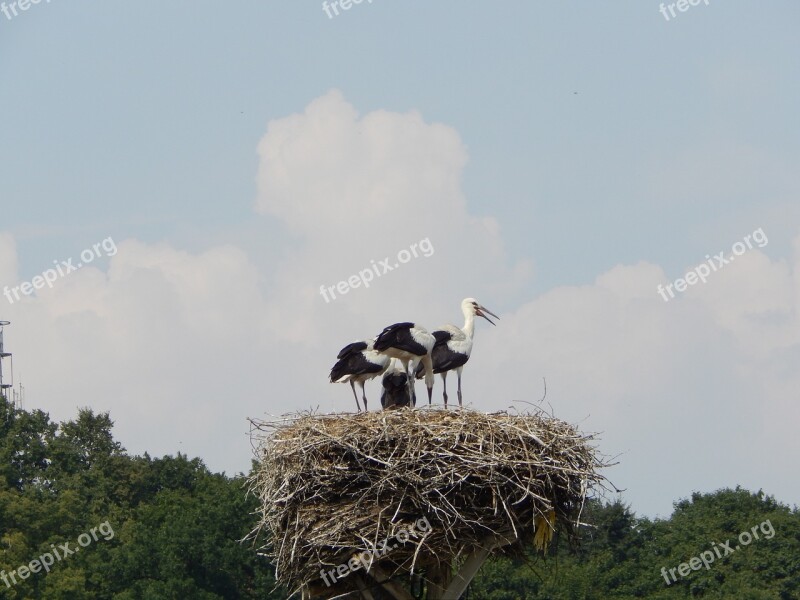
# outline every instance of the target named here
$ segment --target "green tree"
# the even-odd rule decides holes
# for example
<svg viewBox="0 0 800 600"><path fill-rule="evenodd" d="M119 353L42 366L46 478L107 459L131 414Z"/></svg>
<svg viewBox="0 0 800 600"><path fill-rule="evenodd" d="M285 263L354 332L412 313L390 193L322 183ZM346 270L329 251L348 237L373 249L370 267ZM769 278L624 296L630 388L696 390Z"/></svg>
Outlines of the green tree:
<svg viewBox="0 0 800 600"><path fill-rule="evenodd" d="M68 557L56 561L49 571L11 579L12 586L0 581L0 598L124 599L129 598L286 598L281 590L272 593L274 580L271 567L247 544L239 543L252 527L255 499L246 497L242 476L231 478L209 472L200 460L180 455L153 460L148 456L130 457L113 437L110 415L81 408L76 420L54 425L46 413L21 411L0 397L0 567L7 575L67 542L75 550L79 537L93 531L98 538ZM107 535L101 535L97 528L102 524Z"/></svg>

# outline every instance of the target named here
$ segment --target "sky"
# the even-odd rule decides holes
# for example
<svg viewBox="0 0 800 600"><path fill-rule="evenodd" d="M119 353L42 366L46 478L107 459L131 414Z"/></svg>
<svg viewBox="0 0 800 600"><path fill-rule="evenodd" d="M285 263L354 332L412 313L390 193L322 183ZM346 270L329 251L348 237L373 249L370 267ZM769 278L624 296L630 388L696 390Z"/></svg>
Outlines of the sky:
<svg viewBox="0 0 800 600"><path fill-rule="evenodd" d="M501 317L496 327L478 320L474 349L463 376L464 405L480 411L528 411L540 407L596 436L597 451L617 464L604 472L638 514L667 517L678 499L735 485L766 492L791 505L800 503L796 463L800 448L800 182L798 2L705 1L680 6L652 1L479 3L365 0L346 9L317 1L212 3L204 0L152 3L52 1L6 3L0 9L0 320L7 320L5 347L14 354L14 382L25 386L25 409L44 409L54 420L74 419L80 406L111 413L116 437L130 453L198 455L214 471L248 472L253 455L247 418L266 419L300 410L354 411L351 390L326 379L340 348L398 321L463 325L459 302L472 296ZM371 407L379 406L379 383L366 384Z"/></svg>

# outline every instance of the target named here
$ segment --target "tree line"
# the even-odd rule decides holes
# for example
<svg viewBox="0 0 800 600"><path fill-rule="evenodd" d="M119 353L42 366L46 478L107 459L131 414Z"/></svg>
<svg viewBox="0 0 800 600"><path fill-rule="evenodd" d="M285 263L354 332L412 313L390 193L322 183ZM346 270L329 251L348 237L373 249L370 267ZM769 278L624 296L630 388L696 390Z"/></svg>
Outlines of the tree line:
<svg viewBox="0 0 800 600"><path fill-rule="evenodd" d="M0 395L0 598L62 600L236 599L285 600L288 592L275 586L273 567L247 542L240 542L254 526L257 500L245 493L246 474L230 476L210 472L200 459L180 455L157 458L129 455L113 437L111 416L82 408L74 420L54 424L46 412L20 410ZM621 500L588 502L575 541L557 537L547 555L491 559L470 586L469 600L652 598L716 598L800 599L800 514L763 493L736 488L701 494L676 502L670 519L641 519Z"/></svg>

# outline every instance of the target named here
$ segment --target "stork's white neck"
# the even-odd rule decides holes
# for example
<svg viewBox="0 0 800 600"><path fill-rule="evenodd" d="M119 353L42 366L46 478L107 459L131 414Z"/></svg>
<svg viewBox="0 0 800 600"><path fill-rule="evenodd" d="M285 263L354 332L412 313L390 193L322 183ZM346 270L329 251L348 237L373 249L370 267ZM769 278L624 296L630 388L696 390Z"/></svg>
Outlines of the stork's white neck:
<svg viewBox="0 0 800 600"><path fill-rule="evenodd" d="M463 307L463 313L465 318L465 322L462 331L472 340L474 333L474 327L475 315L471 307Z"/></svg>

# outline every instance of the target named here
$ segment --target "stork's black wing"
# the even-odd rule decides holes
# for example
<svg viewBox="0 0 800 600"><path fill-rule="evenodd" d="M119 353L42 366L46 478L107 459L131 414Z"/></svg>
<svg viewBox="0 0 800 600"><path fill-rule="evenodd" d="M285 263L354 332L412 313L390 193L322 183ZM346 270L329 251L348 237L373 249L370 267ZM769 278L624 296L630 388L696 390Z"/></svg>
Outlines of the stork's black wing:
<svg viewBox="0 0 800 600"><path fill-rule="evenodd" d="M433 347L431 355L434 373L437 374L455 369L464 365L469 359L469 355L453 351L446 343Z"/></svg>
<svg viewBox="0 0 800 600"><path fill-rule="evenodd" d="M336 382L346 375L362 375L381 372L384 366L369 361L361 351L350 353L336 363L331 370L330 377L331 382Z"/></svg>
<svg viewBox="0 0 800 600"><path fill-rule="evenodd" d="M452 339L452 334L445 330L434 330L432 334L436 340L431 354L432 358L436 355L437 348L441 346L446 346L447 342ZM415 372L416 379L423 379L425 372L425 367L421 361L417 366ZM439 373L436 369L436 362L434 362L434 373Z"/></svg>
<svg viewBox="0 0 800 600"><path fill-rule="evenodd" d="M368 343L363 341L357 341L359 342L354 342L342 348L337 356L337 359L342 359L353 354L362 352L364 350L368 347Z"/></svg>
<svg viewBox="0 0 800 600"><path fill-rule="evenodd" d="M418 356L424 356L427 352L425 348L412 337L411 330L415 324L410 322L404 322L391 325L385 328L376 339L373 346L377 351L384 351L391 347L396 349L405 351Z"/></svg>
<svg viewBox="0 0 800 600"><path fill-rule="evenodd" d="M436 340L434 348L443 344L445 344L452 339L452 335L449 331L443 330L434 330L432 333Z"/></svg>

